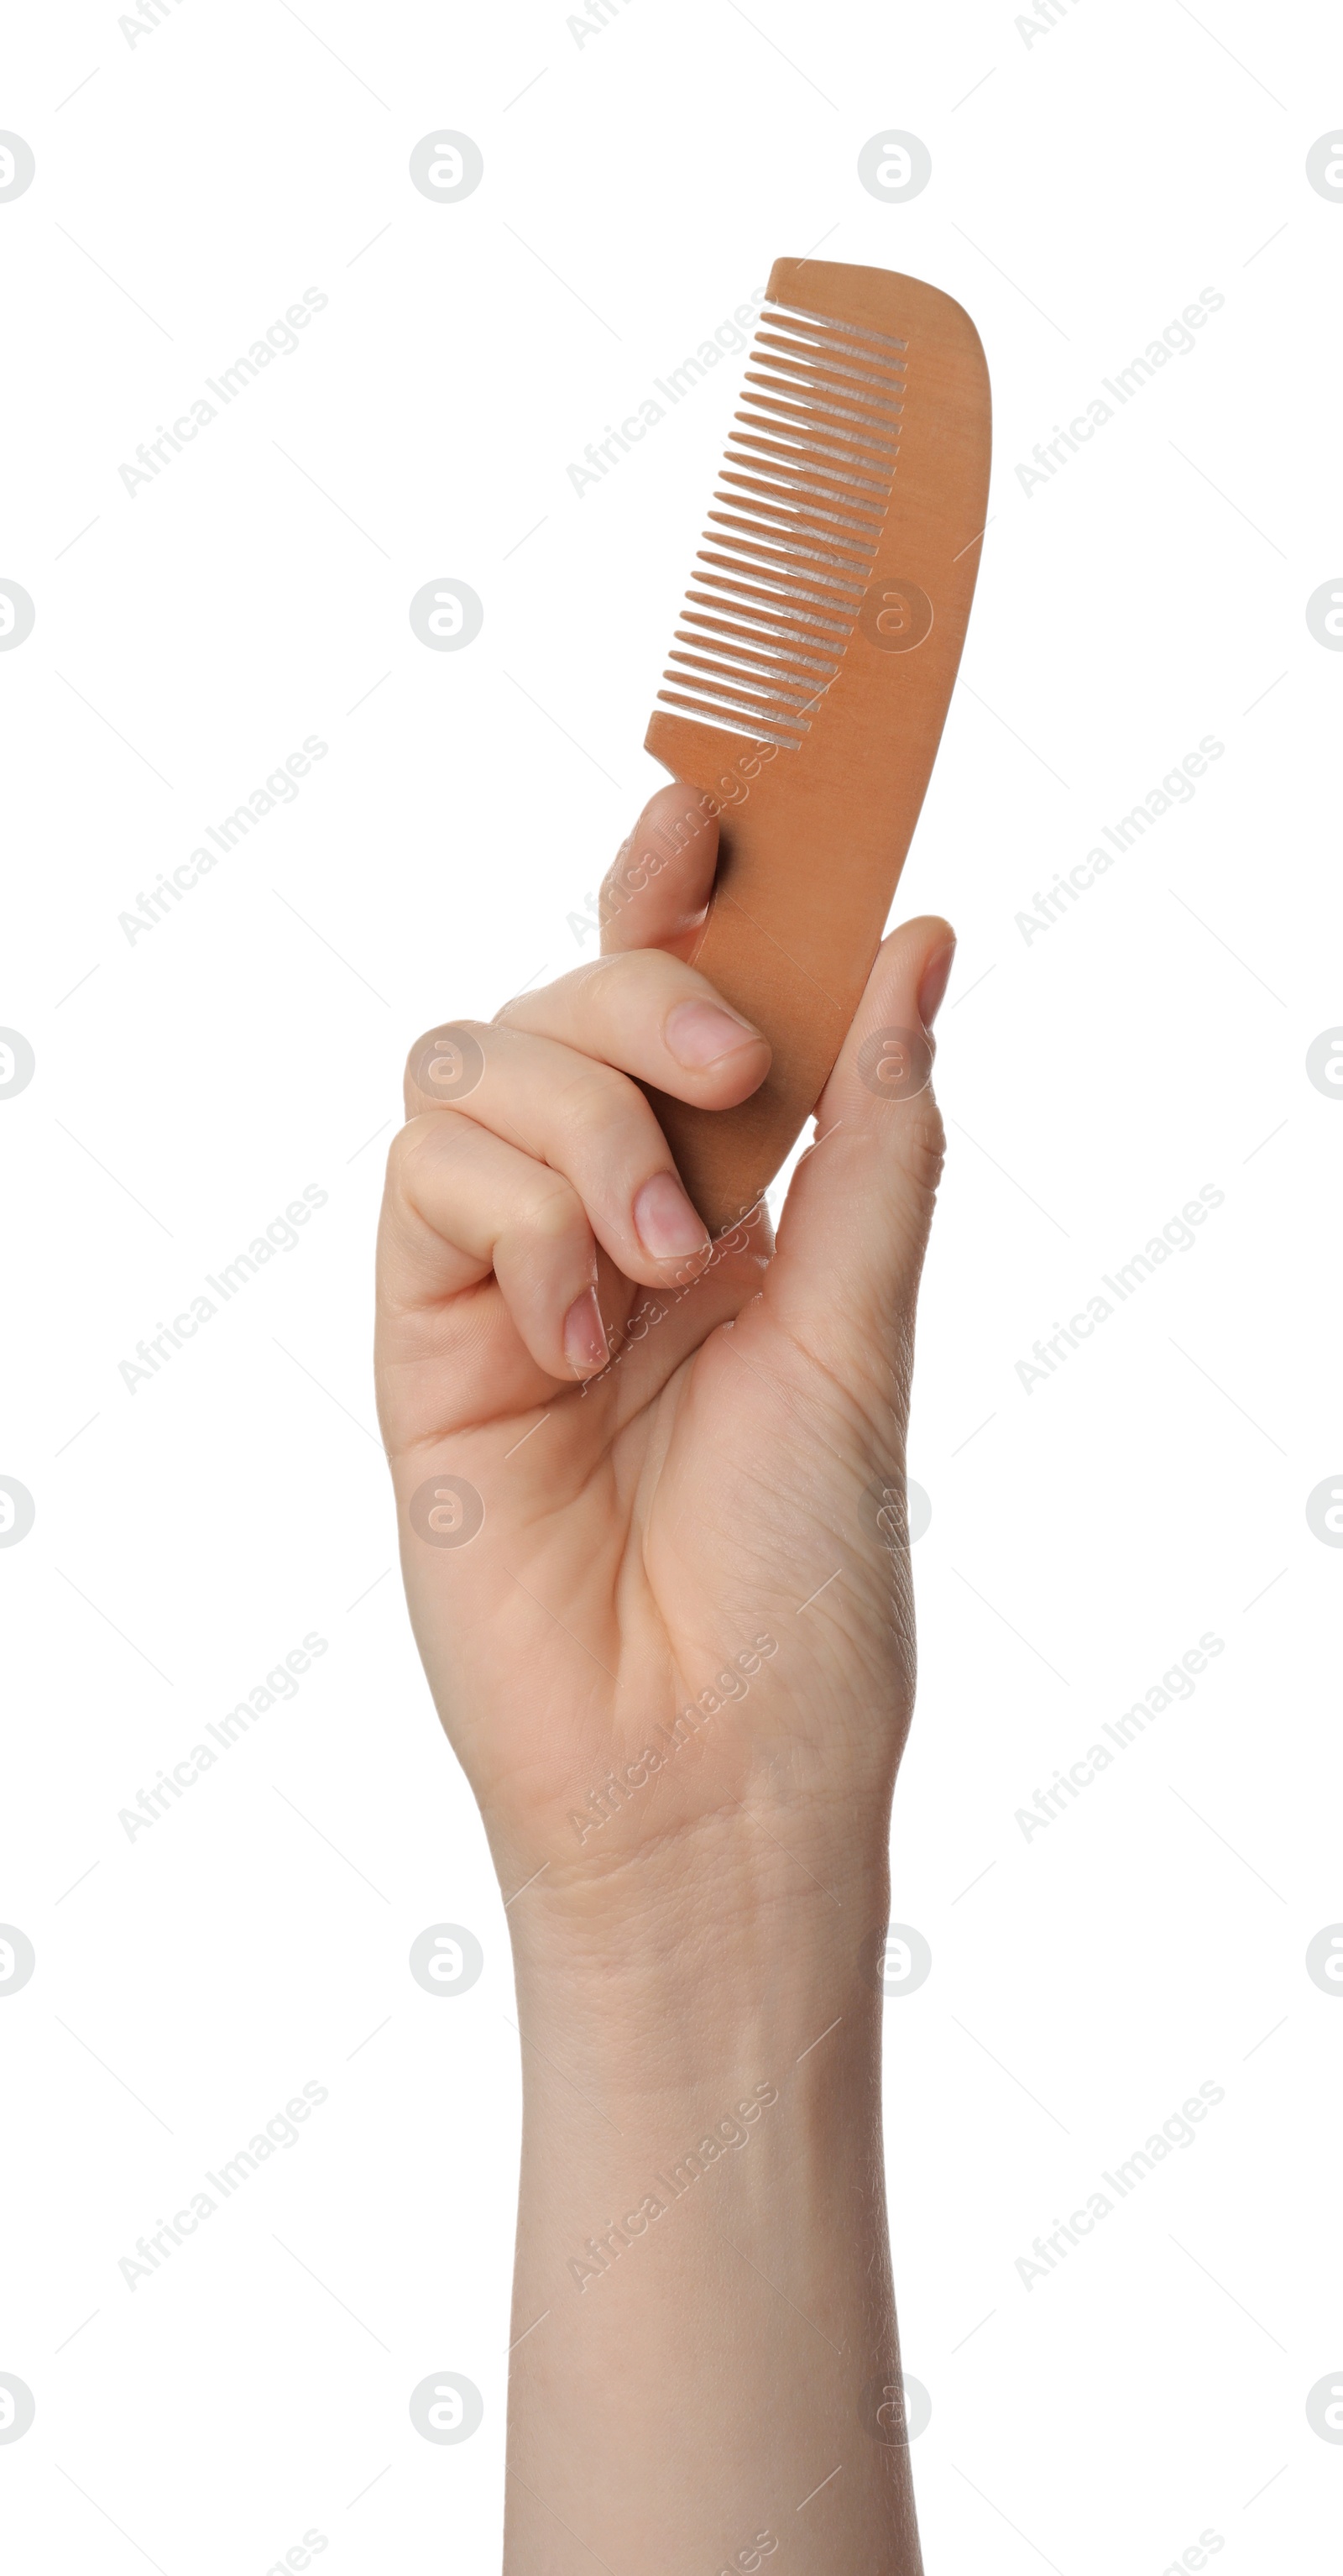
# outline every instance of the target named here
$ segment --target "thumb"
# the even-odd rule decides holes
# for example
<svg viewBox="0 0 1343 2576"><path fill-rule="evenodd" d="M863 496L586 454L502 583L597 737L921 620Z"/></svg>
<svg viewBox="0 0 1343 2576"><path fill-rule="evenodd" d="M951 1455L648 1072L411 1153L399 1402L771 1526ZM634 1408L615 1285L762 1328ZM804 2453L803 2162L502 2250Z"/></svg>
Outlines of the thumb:
<svg viewBox="0 0 1343 2576"><path fill-rule="evenodd" d="M934 1050L930 1028L947 987L956 936L945 919L925 915L891 933L880 949L844 1045L816 1109L816 1137L796 1168L782 1213L768 1299L777 1319L810 1353L851 1379L874 1367L888 1390L890 1366L907 1383L917 1291L944 1154L944 1130L930 1084Z"/></svg>

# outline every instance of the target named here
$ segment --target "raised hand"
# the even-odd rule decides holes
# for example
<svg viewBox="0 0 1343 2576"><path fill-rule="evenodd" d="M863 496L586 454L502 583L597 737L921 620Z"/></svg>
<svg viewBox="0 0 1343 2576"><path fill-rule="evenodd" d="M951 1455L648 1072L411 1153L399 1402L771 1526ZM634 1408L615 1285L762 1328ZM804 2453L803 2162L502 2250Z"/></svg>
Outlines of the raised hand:
<svg viewBox="0 0 1343 2576"><path fill-rule="evenodd" d="M656 2563L662 2576L712 2569L724 2538L792 2522L797 2476L849 2465L788 2567L918 2567L903 2447L880 2172L876 1998L861 1961L885 1928L888 1808L913 1696L913 1630L901 1504L915 1299L943 1150L926 1034L951 970L953 933L937 918L909 922L884 943L789 1188L775 1245L763 1207L711 1245L641 1085L711 1110L740 1104L766 1076L770 1050L689 962L713 881L717 833L691 790L668 786L648 806L604 888L605 954L484 1023L453 1017L412 1049L380 1233L377 1365L411 1616L438 1710L483 1811L513 1935L528 2097L517 2273L508 2567L523 2576ZM736 2136L702 2160L691 2214L649 2177L724 2119ZM703 2495L685 2493L685 2445L705 2408L720 2429L743 2416ZM601 2462L616 2425L629 2459L613 2490Z"/></svg>

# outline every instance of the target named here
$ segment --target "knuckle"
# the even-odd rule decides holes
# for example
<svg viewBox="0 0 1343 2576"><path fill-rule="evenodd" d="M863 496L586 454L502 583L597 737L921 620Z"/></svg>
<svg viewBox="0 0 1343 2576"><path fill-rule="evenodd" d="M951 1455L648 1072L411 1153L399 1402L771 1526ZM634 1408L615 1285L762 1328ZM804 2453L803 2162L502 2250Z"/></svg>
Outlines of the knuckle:
<svg viewBox="0 0 1343 2576"><path fill-rule="evenodd" d="M474 1019L445 1017L420 1034L408 1052L403 1076L406 1095L412 1097L433 1091L434 1086L429 1077L431 1067L445 1051L460 1050L462 1041L467 1040L479 1050L485 1031L485 1025Z"/></svg>
<svg viewBox="0 0 1343 2576"><path fill-rule="evenodd" d="M402 1170L424 1138L437 1124L433 1113L418 1113L406 1121L393 1137L388 1150L388 1170Z"/></svg>
<svg viewBox="0 0 1343 2576"><path fill-rule="evenodd" d="M408 1183L412 1167L428 1151L441 1151L457 1122L447 1122L437 1111L425 1111L411 1116L392 1138L387 1157L387 1185L408 1195Z"/></svg>
<svg viewBox="0 0 1343 2576"><path fill-rule="evenodd" d="M571 989L584 1002L596 998L601 1005L614 981L618 987L639 971L634 961L642 951L618 951L606 955L594 956L572 972Z"/></svg>
<svg viewBox="0 0 1343 2576"><path fill-rule="evenodd" d="M902 1160L910 1178L921 1193L931 1200L937 1193L945 1163L947 1143L944 1121L933 1092L929 1088L909 1104L902 1124L900 1142Z"/></svg>
<svg viewBox="0 0 1343 2576"><path fill-rule="evenodd" d="M511 1028L526 1017L528 1010L547 994L555 992L556 986L552 984L525 990L507 998L493 1014L489 1027L493 1029Z"/></svg>
<svg viewBox="0 0 1343 2576"><path fill-rule="evenodd" d="M543 1246L553 1246L587 1229L587 1218L580 1198L572 1183L561 1174L551 1172L547 1167L538 1166L519 1213L522 1228Z"/></svg>
<svg viewBox="0 0 1343 2576"><path fill-rule="evenodd" d="M560 1087L553 1098L556 1117L563 1130L566 1152L610 1166L617 1160L621 1131L654 1123L652 1111L632 1079L614 1067L593 1063Z"/></svg>

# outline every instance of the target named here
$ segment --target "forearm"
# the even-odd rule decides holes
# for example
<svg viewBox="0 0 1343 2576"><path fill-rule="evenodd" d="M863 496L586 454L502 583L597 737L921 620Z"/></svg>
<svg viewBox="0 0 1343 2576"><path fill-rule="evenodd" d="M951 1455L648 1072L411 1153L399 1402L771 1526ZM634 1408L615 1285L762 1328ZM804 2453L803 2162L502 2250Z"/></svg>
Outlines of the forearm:
<svg viewBox="0 0 1343 2576"><path fill-rule="evenodd" d="M570 1897L542 1900L515 1930L525 2103L510 2413L506 2576L586 2576L603 2563L617 2575L702 2576L772 2564L784 2576L918 2576L907 2449L883 2390L900 2388L880 2145L880 1994L863 1973L863 1943L888 1920L885 1853L795 1843L782 1822L743 1856L715 1849L633 1862L624 1888L573 1914Z"/></svg>

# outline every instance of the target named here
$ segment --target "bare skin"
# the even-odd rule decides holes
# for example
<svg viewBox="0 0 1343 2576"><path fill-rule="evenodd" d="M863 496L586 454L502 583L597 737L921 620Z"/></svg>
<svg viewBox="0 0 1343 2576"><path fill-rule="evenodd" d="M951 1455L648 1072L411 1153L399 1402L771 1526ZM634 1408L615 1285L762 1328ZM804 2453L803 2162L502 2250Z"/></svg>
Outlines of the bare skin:
<svg viewBox="0 0 1343 2576"><path fill-rule="evenodd" d="M763 1211L711 1248L639 1082L712 1109L737 1105L765 1077L769 1049L687 963L712 882L717 836L688 789L654 797L608 883L604 956L456 1038L412 1049L404 1127L391 1151L379 1249L378 1380L412 1622L441 1718L481 1807L513 1934L525 2084L505 2553L507 2576L709 2576L776 2563L781 2576L916 2576L921 2568L900 2405L880 2137L878 1945L889 1915L888 1812L914 1694L908 1553L877 1518L885 1487L902 1491L915 1301L943 1148L933 1095L879 1096L855 1070L865 1036L930 1024L950 974L954 934L937 918L910 922L885 941L788 1194L775 1248Z"/></svg>

